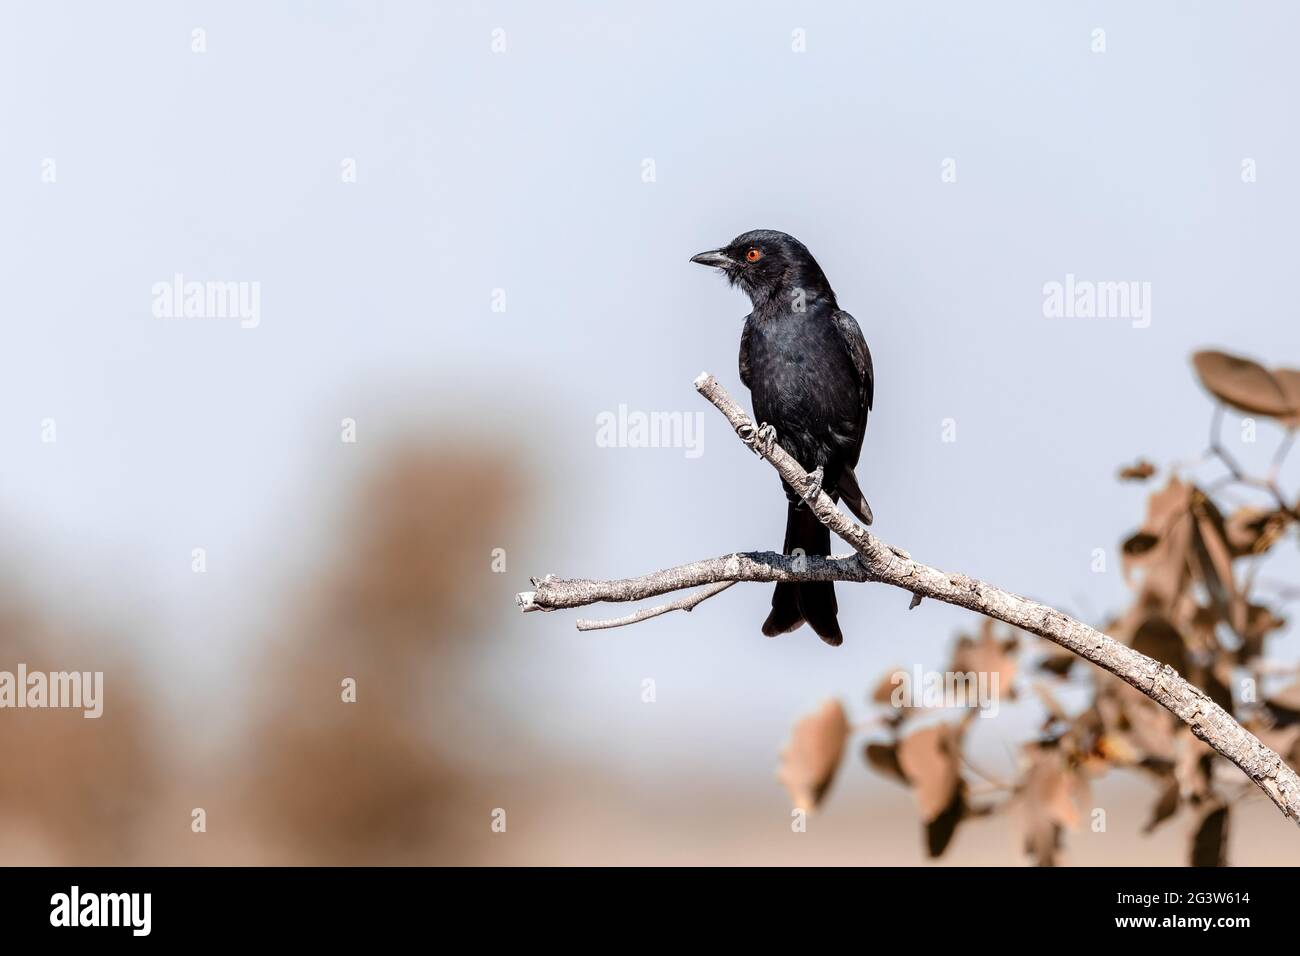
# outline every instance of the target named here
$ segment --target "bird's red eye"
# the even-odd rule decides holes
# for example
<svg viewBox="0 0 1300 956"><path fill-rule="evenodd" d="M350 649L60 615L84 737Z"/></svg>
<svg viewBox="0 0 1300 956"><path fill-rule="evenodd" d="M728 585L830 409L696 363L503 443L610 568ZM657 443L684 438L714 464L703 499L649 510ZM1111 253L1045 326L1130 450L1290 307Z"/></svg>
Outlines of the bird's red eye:
<svg viewBox="0 0 1300 956"><path fill-rule="evenodd" d="M750 248L746 254L746 260L750 262L755 262L761 258L762 254L757 248Z"/></svg>

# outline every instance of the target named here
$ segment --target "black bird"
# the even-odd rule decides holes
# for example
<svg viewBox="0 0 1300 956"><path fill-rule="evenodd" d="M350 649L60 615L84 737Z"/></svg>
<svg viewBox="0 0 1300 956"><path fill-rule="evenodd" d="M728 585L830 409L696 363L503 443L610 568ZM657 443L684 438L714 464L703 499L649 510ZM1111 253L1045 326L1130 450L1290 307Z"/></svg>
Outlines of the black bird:
<svg viewBox="0 0 1300 956"><path fill-rule="evenodd" d="M821 488L836 502L841 499L862 522L870 524L873 516L854 474L873 397L874 379L871 355L858 323L849 313L840 309L828 280L809 250L795 238L779 231L757 230L742 234L725 247L694 256L690 261L720 269L732 284L747 292L753 306L742 331L739 361L740 379L751 391L755 421L774 427L777 442L813 475L815 487L801 495L783 481L788 504L784 554L830 555L830 532L804 504ZM797 629L805 620L828 645L842 644L833 583L777 583L763 633L771 637Z"/></svg>

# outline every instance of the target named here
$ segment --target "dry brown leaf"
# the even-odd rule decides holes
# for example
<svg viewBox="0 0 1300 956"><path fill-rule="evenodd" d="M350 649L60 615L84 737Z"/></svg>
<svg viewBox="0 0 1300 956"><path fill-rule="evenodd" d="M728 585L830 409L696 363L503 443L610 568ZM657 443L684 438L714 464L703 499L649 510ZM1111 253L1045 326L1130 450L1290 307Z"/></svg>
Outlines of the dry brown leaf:
<svg viewBox="0 0 1300 956"><path fill-rule="evenodd" d="M1288 526L1291 517L1279 509L1269 509L1247 506L1242 506L1235 511L1226 519L1224 527L1226 539L1234 557L1264 553L1279 539Z"/></svg>
<svg viewBox="0 0 1300 956"><path fill-rule="evenodd" d="M871 767L885 776L898 780L906 785L908 782L902 770L898 756L897 744L868 743L864 749L864 756L867 762Z"/></svg>
<svg viewBox="0 0 1300 956"><path fill-rule="evenodd" d="M1172 477L1165 487L1149 496L1146 516L1141 528L1124 543L1121 556L1125 578L1131 582L1134 569L1143 569L1141 585L1145 603L1151 603L1167 609L1174 606L1184 591L1190 579L1189 560L1193 542L1193 521L1190 514L1194 488Z"/></svg>
<svg viewBox="0 0 1300 956"><path fill-rule="evenodd" d="M1025 842L1026 853L1033 858L1036 865L1042 867L1055 866L1057 853L1061 843L1061 827L1039 820L1034 828L1027 828Z"/></svg>
<svg viewBox="0 0 1300 956"><path fill-rule="evenodd" d="M1064 758L1058 748L1034 746L1032 762L1024 783L1024 798L1036 806L1038 812L1057 825L1071 829L1077 828L1079 821L1079 810L1074 801L1075 787L1071 779L1073 775L1067 768Z"/></svg>
<svg viewBox="0 0 1300 956"><path fill-rule="evenodd" d="M1226 537L1225 522L1217 507L1200 489L1195 489L1192 497L1191 508L1195 521L1195 533L1193 537L1193 566L1222 618L1240 635L1245 626L1246 607L1237 587L1233 570L1233 556Z"/></svg>
<svg viewBox="0 0 1300 956"><path fill-rule="evenodd" d="M1105 731L1105 726L1094 696L1093 703L1074 717L1069 723L1069 728L1060 739L1080 761L1088 762L1090 769L1104 770L1107 763L1105 756L1100 752L1100 743Z"/></svg>
<svg viewBox="0 0 1300 956"><path fill-rule="evenodd" d="M893 698L896 690L900 685L896 679L896 675L908 673L905 668L898 667L889 670L877 684L870 697L871 703L893 705ZM904 695L904 703L896 708L901 712L908 708L907 699Z"/></svg>
<svg viewBox="0 0 1300 956"><path fill-rule="evenodd" d="M1069 723L1069 718L1065 711L1047 686L1043 681L1033 681L1032 688L1039 699L1046 712L1046 717L1044 721L1044 730L1056 723Z"/></svg>
<svg viewBox="0 0 1300 956"><path fill-rule="evenodd" d="M1228 821L1228 805L1216 805L1209 808L1202 816L1197 826L1192 839L1190 865L1197 867L1215 867L1227 865Z"/></svg>
<svg viewBox="0 0 1300 956"><path fill-rule="evenodd" d="M1148 497L1148 506L1144 529L1158 535L1166 533L1172 522L1189 510L1194 487L1173 476L1165 486Z"/></svg>
<svg viewBox="0 0 1300 956"><path fill-rule="evenodd" d="M829 699L814 713L802 718L796 723L789 743L782 752L778 778L789 792L793 806L808 811L815 810L828 790L841 761L845 745L850 733L850 726L841 703L835 699Z"/></svg>
<svg viewBox="0 0 1300 956"><path fill-rule="evenodd" d="M1037 666L1039 670L1052 674L1057 677L1064 678L1079 658L1071 652L1053 645L1039 662Z"/></svg>
<svg viewBox="0 0 1300 956"><path fill-rule="evenodd" d="M1179 785L1182 797L1196 803L1209 797L1212 772L1213 750L1194 736L1188 728L1182 728L1177 735L1178 746L1174 766L1174 775Z"/></svg>
<svg viewBox="0 0 1300 956"><path fill-rule="evenodd" d="M1238 652L1238 661L1245 664L1253 659L1262 655L1265 641L1268 635L1286 625L1286 619L1278 617L1268 606L1252 604L1247 609L1245 630L1242 636L1243 642Z"/></svg>
<svg viewBox="0 0 1300 956"><path fill-rule="evenodd" d="M1231 687L1233 682L1232 660L1226 653L1217 655L1209 665L1201 665L1194 669L1192 679L1193 683L1204 691L1217 704L1230 714L1236 709Z"/></svg>
<svg viewBox="0 0 1300 956"><path fill-rule="evenodd" d="M1216 630L1220 617L1215 609L1201 605L1190 595L1184 595L1173 617L1175 625L1187 640L1189 649L1212 653L1217 652L1220 648Z"/></svg>
<svg viewBox="0 0 1300 956"><path fill-rule="evenodd" d="M1266 708L1272 716L1277 727L1284 728L1300 724L1300 681L1289 685L1281 690L1269 695L1265 700Z"/></svg>
<svg viewBox="0 0 1300 956"><path fill-rule="evenodd" d="M871 743L864 749L868 764L883 774L900 780L913 788L924 826L927 852L930 857L939 857L948 846L960 822L972 813L966 801L967 787L960 774L960 727L943 724L917 730L896 744Z"/></svg>
<svg viewBox="0 0 1300 956"><path fill-rule="evenodd" d="M1097 754L1107 761L1118 765L1129 766L1136 764L1143 758L1140 751L1127 734L1120 732L1108 732L1098 738L1096 748Z"/></svg>
<svg viewBox="0 0 1300 956"><path fill-rule="evenodd" d="M1023 806L1026 850L1040 867L1055 865L1063 829L1077 829L1082 807L1086 806L1088 798L1086 781L1077 769L1070 766L1061 750L1053 745L1031 744L1024 749L1030 763L1016 795Z"/></svg>
<svg viewBox="0 0 1300 956"><path fill-rule="evenodd" d="M1139 625L1130 643L1133 649L1175 669L1181 675L1186 675L1188 669L1185 642L1178 630L1163 616L1150 616Z"/></svg>
<svg viewBox="0 0 1300 956"><path fill-rule="evenodd" d="M1158 825L1175 814L1180 804L1180 787L1177 778L1168 780L1152 809L1151 819L1143 826L1143 832L1148 834L1154 831Z"/></svg>
<svg viewBox="0 0 1300 956"><path fill-rule="evenodd" d="M1278 380L1265 368L1254 361L1219 351L1208 350L1195 352L1192 361L1202 385L1221 401L1243 412L1281 418L1287 418L1296 412Z"/></svg>
<svg viewBox="0 0 1300 956"><path fill-rule="evenodd" d="M1139 530L1124 541L1120 547L1126 570L1130 566L1138 566L1142 563L1141 559L1147 557L1159 543L1159 536L1150 532Z"/></svg>
<svg viewBox="0 0 1300 956"><path fill-rule="evenodd" d="M974 639L964 635L959 638L950 666L951 673L962 673L989 674L989 687L992 687L992 675L996 674L998 693L1012 696L1012 686L1017 670L1017 663L1013 655L1018 646L1015 638L999 639L992 620L986 618L979 637ZM969 704L973 706L977 701L971 700Z"/></svg>
<svg viewBox="0 0 1300 956"><path fill-rule="evenodd" d="M1175 760L1174 727L1176 719L1167 711L1135 690L1126 688L1130 692L1125 695L1124 715L1129 728L1129 736L1146 758L1164 764L1170 764Z"/></svg>
<svg viewBox="0 0 1300 956"><path fill-rule="evenodd" d="M1093 805L1090 778L1090 768L1083 762L1074 767L1069 777L1069 787L1072 804L1082 813L1087 811Z"/></svg>
<svg viewBox="0 0 1300 956"><path fill-rule="evenodd" d="M1106 675L1098 675L1098 688L1093 705L1100 728L1095 750L1112 763L1123 765L1141 765L1150 769L1172 766L1174 759L1174 730L1175 718L1161 707L1119 679Z"/></svg>
<svg viewBox="0 0 1300 956"><path fill-rule="evenodd" d="M1122 467L1118 473L1119 481L1144 481L1154 475L1156 470L1154 465L1145 459L1140 459L1132 464Z"/></svg>
<svg viewBox="0 0 1300 956"><path fill-rule="evenodd" d="M928 824L949 808L960 787L960 738L956 728L948 724L938 724L918 730L903 738L898 747L899 764L907 780L912 784L923 821Z"/></svg>
<svg viewBox="0 0 1300 956"><path fill-rule="evenodd" d="M1282 391L1290 406L1294 410L1292 414L1280 420L1287 428L1295 428L1300 426L1300 370L1285 368L1274 369L1272 374Z"/></svg>
<svg viewBox="0 0 1300 956"><path fill-rule="evenodd" d="M966 788L964 782L960 782L950 802L938 816L926 824L925 829L928 855L932 858L937 858L946 850L960 822L970 814L966 801Z"/></svg>

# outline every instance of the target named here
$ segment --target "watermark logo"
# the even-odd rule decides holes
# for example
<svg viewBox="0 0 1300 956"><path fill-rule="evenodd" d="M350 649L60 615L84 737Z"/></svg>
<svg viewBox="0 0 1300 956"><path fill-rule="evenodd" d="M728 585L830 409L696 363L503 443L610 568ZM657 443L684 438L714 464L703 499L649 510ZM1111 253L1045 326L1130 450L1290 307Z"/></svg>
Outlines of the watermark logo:
<svg viewBox="0 0 1300 956"><path fill-rule="evenodd" d="M890 682L893 686L889 702L896 708L978 708L981 717L995 717L999 711L1000 675L998 671L939 672L923 670L918 664L911 673L900 669L891 675Z"/></svg>
<svg viewBox="0 0 1300 956"><path fill-rule="evenodd" d="M0 671L0 708L27 709L82 709L86 719L99 718L103 712L103 672L28 672L26 664L20 662L16 672Z"/></svg>
<svg viewBox="0 0 1300 956"><path fill-rule="evenodd" d="M1151 282L1130 280L1112 281L1079 280L1070 272L1064 282L1050 281L1043 285L1043 315L1048 318L1111 319L1129 319L1134 328L1147 328L1151 323Z"/></svg>
<svg viewBox="0 0 1300 956"><path fill-rule="evenodd" d="M68 893L56 893L51 898L50 925L56 927L130 927L134 936L149 936L151 929L151 893L82 893L77 885L73 885Z"/></svg>
<svg viewBox="0 0 1300 956"><path fill-rule="evenodd" d="M684 449L686 459L694 459L702 455L704 417L702 412L630 411L626 404L620 404L616 412L602 411L596 417L596 446L602 448L671 448Z"/></svg>
<svg viewBox="0 0 1300 956"><path fill-rule="evenodd" d="M242 328L256 328L260 323L260 281L187 281L181 273L176 273L171 281L159 281L152 286L152 313L156 318L219 319L238 319Z"/></svg>

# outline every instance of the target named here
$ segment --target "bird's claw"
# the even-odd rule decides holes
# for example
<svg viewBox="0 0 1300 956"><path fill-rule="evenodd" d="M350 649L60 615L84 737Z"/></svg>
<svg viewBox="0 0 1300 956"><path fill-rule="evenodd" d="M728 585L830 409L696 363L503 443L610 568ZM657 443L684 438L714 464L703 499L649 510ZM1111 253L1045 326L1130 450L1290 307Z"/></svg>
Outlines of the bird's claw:
<svg viewBox="0 0 1300 956"><path fill-rule="evenodd" d="M777 440L777 434L775 428L767 423L755 424L751 422L746 422L737 429L738 434L742 441L754 451L756 455L762 456L770 453Z"/></svg>
<svg viewBox="0 0 1300 956"><path fill-rule="evenodd" d="M814 471L808 474L808 486L801 496L804 503L810 508L822 490L822 485L824 478L824 471L823 467L819 465Z"/></svg>

